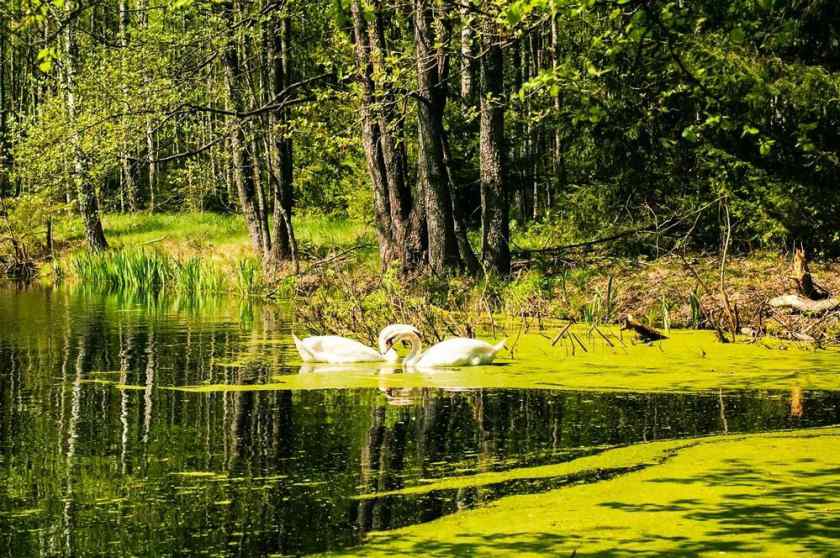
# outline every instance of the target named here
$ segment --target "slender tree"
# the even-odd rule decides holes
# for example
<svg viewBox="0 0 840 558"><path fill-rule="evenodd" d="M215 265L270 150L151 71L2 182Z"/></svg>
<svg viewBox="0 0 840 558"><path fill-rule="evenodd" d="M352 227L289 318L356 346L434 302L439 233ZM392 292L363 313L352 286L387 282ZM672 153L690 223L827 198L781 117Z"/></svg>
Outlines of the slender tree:
<svg viewBox="0 0 840 558"><path fill-rule="evenodd" d="M482 259L486 268L501 274L507 274L510 270L509 225L504 136L504 87L503 54L499 44L498 31L492 22L486 21L483 28L482 41L483 54L480 59L481 77L480 126L480 167L482 222Z"/></svg>
<svg viewBox="0 0 840 558"><path fill-rule="evenodd" d="M10 166L10 162L8 159L9 143L7 140L7 111L6 107L7 99L7 88L5 72L6 56L7 56L6 37L7 33L6 26L6 18L0 18L0 196L6 196L8 187L8 174Z"/></svg>
<svg viewBox="0 0 840 558"><path fill-rule="evenodd" d="M361 106L362 128L362 141L373 189L375 220L380 250L380 259L383 264L387 264L395 257L397 250L393 234L387 175L387 169L381 147L381 133L375 112L375 84L373 78L373 67L370 55L370 47L368 25L360 0L351 0L351 13L353 21L353 32L356 69L361 85L362 93Z"/></svg>
<svg viewBox="0 0 840 558"><path fill-rule="evenodd" d="M230 141L233 181L237 189L240 205L254 250L263 258L267 256L265 249L267 245L266 234L258 202L256 187L254 180L252 155L247 148L248 142L244 128L246 124L238 116L230 115L228 123L231 129ZM220 5L221 12L231 32L223 49L222 55L226 92L233 113L242 113L246 109L242 94L242 88L240 83L241 69L235 33L236 24L232 2L228 1Z"/></svg>
<svg viewBox="0 0 840 558"><path fill-rule="evenodd" d="M437 273L461 268L462 263L455 234L450 187L444 160L444 132L443 117L447 97L446 84L448 69L448 58L442 50L447 41L444 5L433 0L414 0L414 40L418 79L417 106L418 136L418 177L424 197L426 224L428 239L428 262L432 271Z"/></svg>
<svg viewBox="0 0 840 558"><path fill-rule="evenodd" d="M296 246L292 221L293 195L293 157L292 142L286 129L288 118L288 109L285 107L269 112L270 175L273 187L273 234L272 257L276 263L292 259L296 260ZM272 98L276 98L291 83L292 63L290 53L291 21L288 15L272 18L270 35L266 41L270 67L270 90Z"/></svg>
<svg viewBox="0 0 840 558"><path fill-rule="evenodd" d="M124 188L125 202L128 210L134 212L138 210L140 201L138 188L135 180L128 148L128 132L126 132L123 142L121 158L121 169ZM120 47L123 51L123 59L126 55L126 50L129 44L129 31L130 17L129 0L119 0L118 9L119 33L119 41ZM127 100L124 106L126 114L130 112L130 105ZM123 87L123 95L127 97L127 87Z"/></svg>
<svg viewBox="0 0 840 558"><path fill-rule="evenodd" d="M66 0L65 5L64 38L64 47L63 70L67 116L71 127L70 140L73 162L73 177L77 192L79 207L85 226L86 238L91 249L96 250L106 249L108 245L104 233L99 214L99 206L95 186L90 180L86 158L81 146L81 138L77 123L76 78L79 51L76 36L76 27L77 23L76 4L73 0Z"/></svg>

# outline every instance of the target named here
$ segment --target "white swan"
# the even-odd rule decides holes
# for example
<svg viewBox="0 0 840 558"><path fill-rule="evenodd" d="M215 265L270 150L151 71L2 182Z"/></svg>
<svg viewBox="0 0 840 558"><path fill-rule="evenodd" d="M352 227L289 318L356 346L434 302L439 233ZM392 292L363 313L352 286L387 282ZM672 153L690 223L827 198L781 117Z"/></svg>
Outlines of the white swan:
<svg viewBox="0 0 840 558"><path fill-rule="evenodd" d="M493 345L484 341L468 338L451 338L434 345L422 353L422 344L418 330L412 326L403 324L395 324L383 330L379 338L380 352L391 351L394 344L401 340L408 340L412 346L408 355L403 359L403 367L410 369L426 369L484 365L492 363L496 355L505 345L505 340Z"/></svg>
<svg viewBox="0 0 840 558"><path fill-rule="evenodd" d="M399 360L399 356L390 346L386 349L379 352L357 341L344 337L331 335L309 337L302 340L293 334L292 336L301 358L304 362L321 362L335 364L342 364L362 362L379 362L383 361L394 363ZM394 326L384 327L379 336L379 347L384 345L384 339L391 336Z"/></svg>

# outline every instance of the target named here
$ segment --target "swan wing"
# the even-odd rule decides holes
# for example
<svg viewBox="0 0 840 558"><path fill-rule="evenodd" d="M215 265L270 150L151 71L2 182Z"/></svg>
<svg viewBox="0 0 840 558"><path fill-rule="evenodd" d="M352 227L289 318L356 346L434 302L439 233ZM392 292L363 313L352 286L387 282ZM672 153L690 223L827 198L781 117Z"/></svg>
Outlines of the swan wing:
<svg viewBox="0 0 840 558"><path fill-rule="evenodd" d="M415 365L419 368L434 368L472 366L490 364L499 350L504 347L504 340L494 346L484 341L468 338L453 338L446 340L431 347L421 355Z"/></svg>
<svg viewBox="0 0 840 558"><path fill-rule="evenodd" d="M360 362L370 362L384 360L379 352L357 341L339 336L314 336L295 342L304 362L323 362L337 364ZM309 356L309 360L304 356L304 352Z"/></svg>

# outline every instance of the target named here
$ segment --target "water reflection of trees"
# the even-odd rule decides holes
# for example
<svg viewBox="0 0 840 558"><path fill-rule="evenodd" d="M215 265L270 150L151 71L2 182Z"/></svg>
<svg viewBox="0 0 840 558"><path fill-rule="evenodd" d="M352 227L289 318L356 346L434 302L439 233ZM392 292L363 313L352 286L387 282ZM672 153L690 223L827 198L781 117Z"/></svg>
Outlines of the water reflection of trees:
<svg viewBox="0 0 840 558"><path fill-rule="evenodd" d="M285 367L290 348L276 343L287 326L281 310L251 307L249 328L240 326L238 306L197 314L156 302L133 305L107 297L38 290L0 299L0 323L16 325L0 333L0 535L0 543L18 554L73 555L108 552L117 538L126 553L166 553L173 548L225 549L234 542L244 555L273 551L294 554L350 543L367 530L429 519L454 507L464 507L491 495L477 490L463 490L446 501L439 498L351 500L352 495L393 490L430 478L560 461L609 445L721 431L721 409L731 432L840 422L840 402L836 394L822 394L823 404L803 404L812 394L723 393L723 408L718 395L617 394L513 390L450 391L431 389L187 392L168 390L166 386L190 384L264 384ZM219 475L205 480L172 474L191 471ZM802 416L790 417L793 397ZM38 510L28 515L10 516L19 510Z"/></svg>

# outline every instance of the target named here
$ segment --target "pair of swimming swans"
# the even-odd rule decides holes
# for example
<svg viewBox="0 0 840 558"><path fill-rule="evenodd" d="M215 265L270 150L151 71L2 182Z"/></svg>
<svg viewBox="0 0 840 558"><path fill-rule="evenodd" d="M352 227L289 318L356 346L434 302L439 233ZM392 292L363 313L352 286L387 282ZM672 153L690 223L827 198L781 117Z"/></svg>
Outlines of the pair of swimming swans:
<svg viewBox="0 0 840 558"><path fill-rule="evenodd" d="M505 345L505 340L493 345L480 340L460 337L448 339L434 345L423 352L419 331L412 326L404 324L393 324L383 328L378 337L378 351L354 340L338 336L316 336L301 340L293 335L294 342L301 357L304 362L323 362L335 364L342 364L364 362L380 362L395 363L399 361L399 356L393 348L399 341L407 341L410 345L409 353L402 362L404 368L423 369L482 365L492 363L496 355Z"/></svg>

